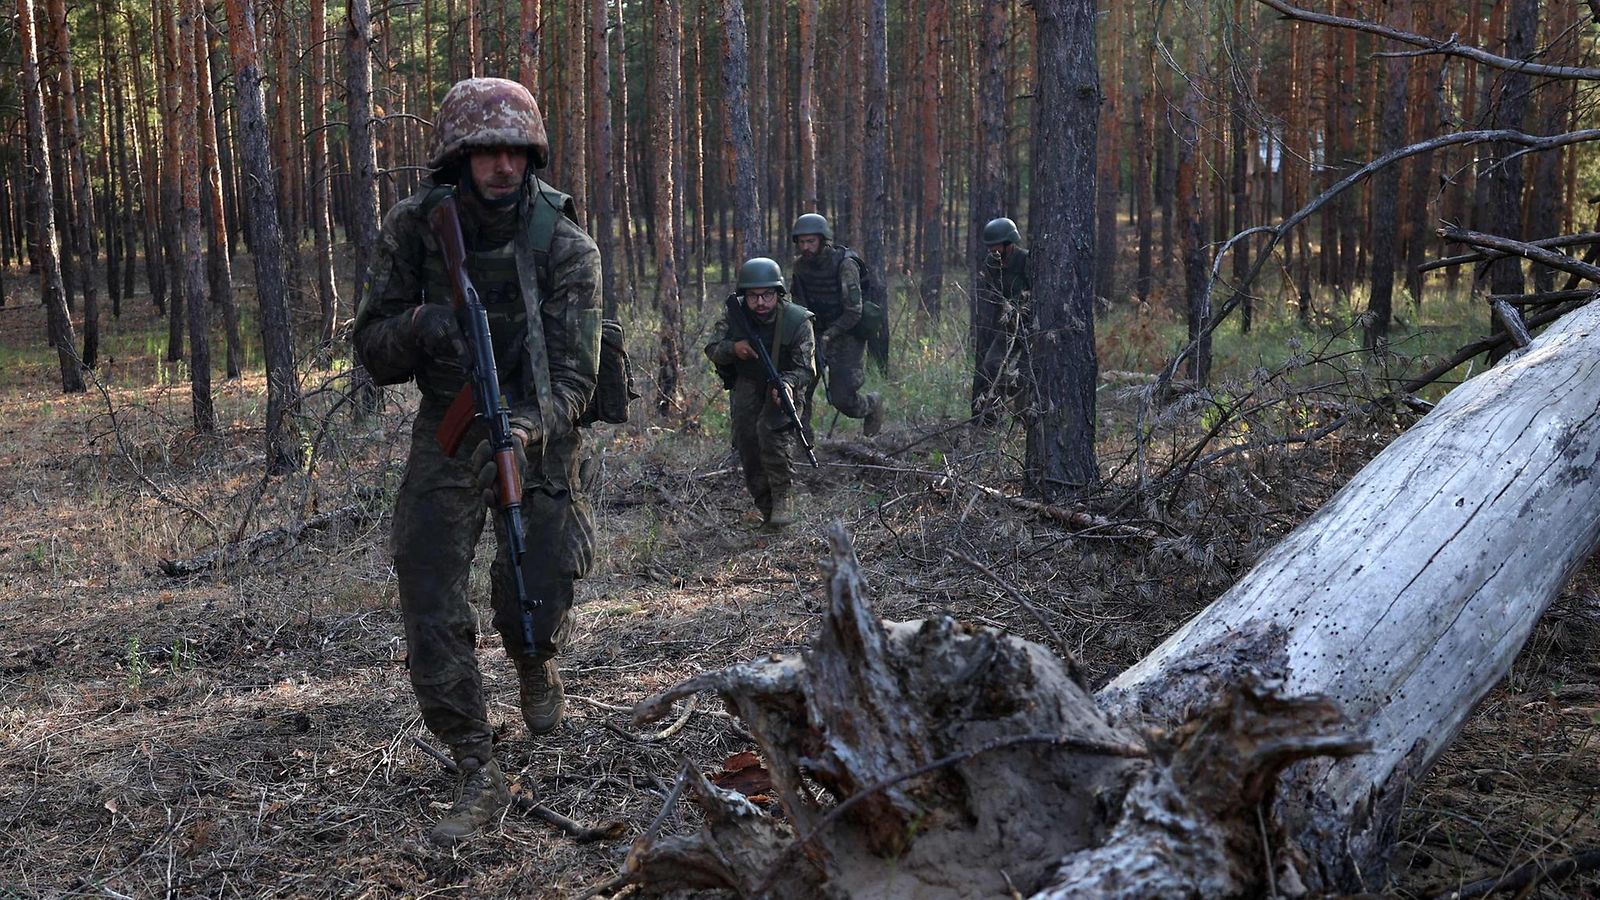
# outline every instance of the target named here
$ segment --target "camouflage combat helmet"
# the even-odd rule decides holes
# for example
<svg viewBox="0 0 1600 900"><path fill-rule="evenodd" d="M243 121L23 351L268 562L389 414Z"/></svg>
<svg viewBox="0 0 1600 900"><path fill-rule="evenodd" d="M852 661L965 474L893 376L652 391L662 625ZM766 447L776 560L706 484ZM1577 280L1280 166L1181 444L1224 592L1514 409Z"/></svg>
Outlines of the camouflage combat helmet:
<svg viewBox="0 0 1600 900"><path fill-rule="evenodd" d="M833 232L830 224L824 216L814 213L808 213L800 216L796 219L791 229L791 241L806 235L821 235L825 241L833 241Z"/></svg>
<svg viewBox="0 0 1600 900"><path fill-rule="evenodd" d="M466 150L485 147L519 147L528 149L531 168L541 168L548 163L549 145L541 114L532 94L518 82L497 78L472 78L460 81L451 88L441 103L435 120L429 167L436 170L449 166Z"/></svg>
<svg viewBox="0 0 1600 900"><path fill-rule="evenodd" d="M780 265L769 257L755 257L744 262L739 269L736 290L741 294L751 289L766 288L776 288L781 295L788 293Z"/></svg>
<svg viewBox="0 0 1600 900"><path fill-rule="evenodd" d="M982 243L987 246L992 246L1009 243L1021 243L1021 237L1015 222L1009 218L1002 217L993 219L984 226L981 237Z"/></svg>

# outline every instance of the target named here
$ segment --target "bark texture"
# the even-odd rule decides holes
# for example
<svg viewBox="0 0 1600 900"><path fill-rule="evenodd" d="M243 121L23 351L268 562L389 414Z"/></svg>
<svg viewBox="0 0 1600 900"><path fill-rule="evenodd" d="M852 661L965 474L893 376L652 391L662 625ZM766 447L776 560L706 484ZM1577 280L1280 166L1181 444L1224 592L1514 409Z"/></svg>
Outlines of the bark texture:
<svg viewBox="0 0 1600 900"><path fill-rule="evenodd" d="M1029 492L1047 499L1080 491L1097 479L1094 449L1097 366L1094 341L1095 161L1099 93L1095 51L1095 0L1039 0L1034 6L1037 34L1038 75L1030 229L1033 244L1029 262L1037 326L1032 342L1034 408L1028 424L1025 465Z"/></svg>
<svg viewBox="0 0 1600 900"><path fill-rule="evenodd" d="M37 242L33 250L40 276L42 302L47 312L48 341L57 350L63 393L84 392L85 385L76 355L74 330L66 304L54 218L52 165L46 147L43 104L38 65L36 23L32 0L17 0L18 33L22 66L21 91L26 123L29 168L29 198L37 225Z"/></svg>
<svg viewBox="0 0 1600 900"><path fill-rule="evenodd" d="M728 156L733 162L733 202L736 239L742 261L762 254L754 145L747 98L748 76L747 38L742 0L723 0L721 18L724 47L722 73L723 95L723 111L728 123L724 138L729 144ZM804 149L806 131L810 126L807 109L802 99L801 140ZM802 62L802 80L806 77Z"/></svg>
<svg viewBox="0 0 1600 900"><path fill-rule="evenodd" d="M244 204L247 208L248 242L252 255L267 377L266 450L269 471L281 472L299 465L300 449L290 415L299 404L299 389L295 373L285 284L284 245L278 224L276 186L270 167L270 150L257 49L254 0L227 0L230 45L235 71L236 99L238 106L240 163L245 173Z"/></svg>

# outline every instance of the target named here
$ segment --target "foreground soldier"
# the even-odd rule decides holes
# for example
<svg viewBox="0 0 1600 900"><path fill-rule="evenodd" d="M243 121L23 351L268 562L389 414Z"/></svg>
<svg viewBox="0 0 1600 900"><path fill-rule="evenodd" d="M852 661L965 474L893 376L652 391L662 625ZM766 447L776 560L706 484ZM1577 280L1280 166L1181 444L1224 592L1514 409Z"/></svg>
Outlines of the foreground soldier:
<svg viewBox="0 0 1600 900"><path fill-rule="evenodd" d="M463 340L450 304L443 257L427 220L429 211L453 191L457 196L470 276L487 309L497 365L523 464L527 554L522 568L528 596L538 605L533 615L534 646L525 646L513 579L503 548L491 568L493 623L519 675L522 714L531 735L555 730L565 705L555 659L568 636L575 578L583 576L592 560L593 534L587 506L577 495L581 442L574 424L595 390L598 363L600 262L595 243L570 218L570 199L539 181L532 172L547 163L548 143L538 108L528 91L514 81L484 78L461 81L450 90L438 111L431 154L432 184L387 211L369 294L358 313L354 339L368 369L381 385L415 378L422 395L394 515L392 540L412 683L425 724L452 752L463 778L459 798L429 836L448 845L479 831L510 801L506 783L492 756L492 738L475 651L477 614L467 594L469 573L496 475L481 423L468 432L467 445L478 444L471 460L445 456L434 435L463 380Z"/></svg>
<svg viewBox="0 0 1600 900"><path fill-rule="evenodd" d="M774 531L791 525L795 518L792 478L799 437L765 371L758 354L730 312L719 322L705 351L730 390L730 419L734 442L750 493L762 515L764 527ZM755 323L760 337L780 375L791 400L802 397L815 380L813 313L788 300L780 266L773 260L759 256L744 263L738 272L737 293Z"/></svg>
<svg viewBox="0 0 1600 900"><path fill-rule="evenodd" d="M1023 396L1028 368L1027 341L1030 318L1031 285L1027 271L1028 251L1019 246L1021 236L1013 220L1004 217L991 220L984 227L981 237L987 252L980 269L976 298L979 312L977 357L972 410L983 424L993 424L1003 403Z"/></svg>
<svg viewBox="0 0 1600 900"><path fill-rule="evenodd" d="M814 313L820 333L817 351L818 367L825 374L827 399L842 415L863 420L863 434L873 437L882 429L885 402L878 393L859 394L865 382L864 355L867 341L861 335L877 323L864 323L865 304L863 292L864 267L860 257L848 248L834 244L831 224L820 214L802 214L791 228L791 238L799 254L793 264L794 301ZM809 428L814 384L806 394L806 418Z"/></svg>

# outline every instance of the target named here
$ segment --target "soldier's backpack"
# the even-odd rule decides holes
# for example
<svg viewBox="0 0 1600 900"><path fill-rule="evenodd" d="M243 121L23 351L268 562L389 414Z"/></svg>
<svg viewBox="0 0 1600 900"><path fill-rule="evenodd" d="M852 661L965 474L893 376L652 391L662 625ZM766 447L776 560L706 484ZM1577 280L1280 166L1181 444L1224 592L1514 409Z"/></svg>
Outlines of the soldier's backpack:
<svg viewBox="0 0 1600 900"><path fill-rule="evenodd" d="M628 421L628 408L631 401L639 397L625 341L625 330L619 319L603 319L601 323L601 337L596 390L576 424L580 426L589 426L597 423L624 424ZM549 261L549 253L559 219L563 216L576 221L576 209L571 197L538 182L539 192L533 200L529 227L541 291L553 292L553 284Z"/></svg>

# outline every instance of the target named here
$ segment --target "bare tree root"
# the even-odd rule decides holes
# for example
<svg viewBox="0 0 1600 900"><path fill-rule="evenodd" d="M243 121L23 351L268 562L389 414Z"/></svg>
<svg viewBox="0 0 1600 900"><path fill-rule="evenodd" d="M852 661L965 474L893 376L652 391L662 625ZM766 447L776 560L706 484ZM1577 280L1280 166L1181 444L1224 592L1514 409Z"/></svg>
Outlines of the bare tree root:
<svg viewBox="0 0 1600 900"><path fill-rule="evenodd" d="M1260 889L1269 866L1263 833L1279 848L1292 847L1281 828L1263 821L1284 768L1302 759L1358 753L1367 744L1350 736L1336 706L1323 698L1281 699L1267 676L1219 683L1219 692L1170 730L1142 733L1108 719L1066 664L1045 648L990 629L971 629L947 618L903 623L881 622L872 614L860 565L841 525L829 531L830 606L811 645L799 655L775 655L689 680L638 705L638 724L665 718L677 700L711 688L746 722L768 765L782 820L685 766L679 784L705 815L696 833L654 839L655 827L637 842L613 887L627 882L652 895L680 889L727 889L745 897L970 897L1020 890L1050 897L1208 896ZM1280 851L1274 877L1298 883L1300 859Z"/></svg>

